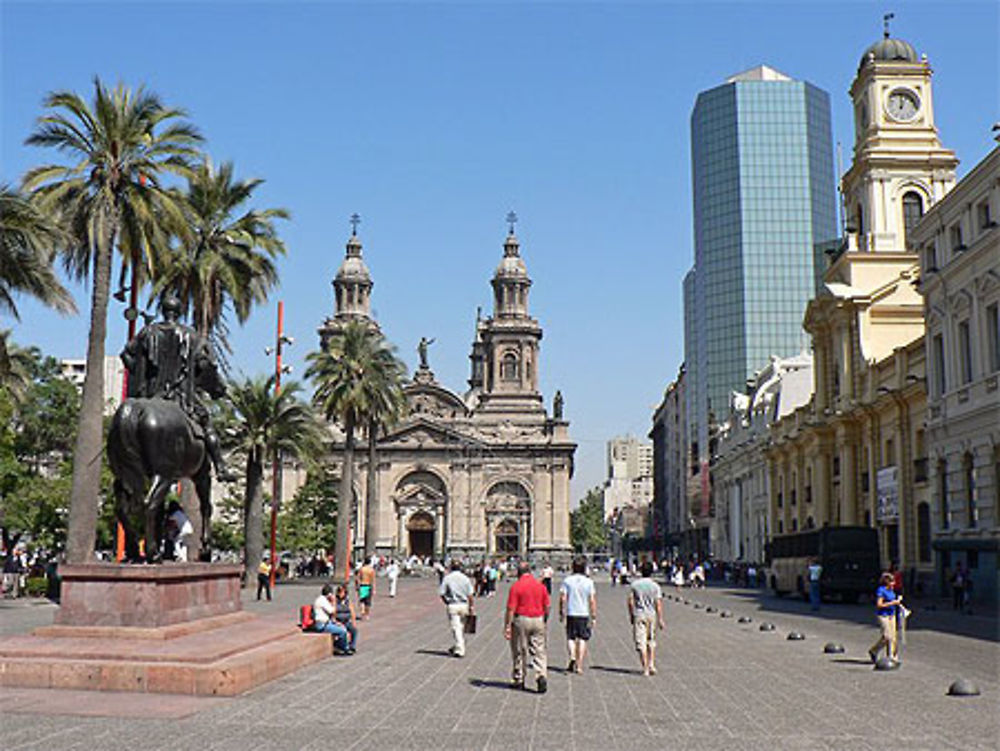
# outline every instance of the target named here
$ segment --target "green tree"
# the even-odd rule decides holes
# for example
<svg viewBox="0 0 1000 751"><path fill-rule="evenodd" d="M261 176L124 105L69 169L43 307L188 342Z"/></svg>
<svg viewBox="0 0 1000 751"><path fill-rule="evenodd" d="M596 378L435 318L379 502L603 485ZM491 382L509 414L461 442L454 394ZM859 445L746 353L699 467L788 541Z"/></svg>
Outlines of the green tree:
<svg viewBox="0 0 1000 751"><path fill-rule="evenodd" d="M306 373L316 387L313 402L327 420L338 422L344 433L343 462L341 472L335 553L335 577L344 577L350 558L350 534L349 529L354 477L354 457L357 427L366 425L373 412L381 409L395 398L389 392L401 387L403 368L392 348L378 331L366 322L352 321L328 341L325 348L308 355L309 366Z"/></svg>
<svg viewBox="0 0 1000 751"><path fill-rule="evenodd" d="M192 324L199 334L214 341L226 351L225 312L230 306L241 324L245 322L254 306L265 302L278 281L278 273L273 260L285 254L286 249L275 228L275 219L289 219L289 212L282 208L256 210L245 207L264 180L258 179L234 181L232 162L223 163L216 171L210 160L205 160L189 175L184 210L191 230L161 261L153 289L155 296L170 292L178 296L191 313Z"/></svg>
<svg viewBox="0 0 1000 751"><path fill-rule="evenodd" d="M55 149L66 155L70 163L44 165L28 171L23 183L41 210L54 217L69 235L62 248L66 267L76 278L92 278L91 312L86 359L86 371L74 457L67 554L69 562L87 562L93 555L97 521L101 462L95 460L102 454L103 368L111 271L116 247L131 263L138 263L137 253L155 244L149 239L162 237L167 227L176 232L184 223L182 204L176 193L159 183L165 173L189 175L191 162L199 157L200 136L192 126L177 119L186 114L181 110L164 106L158 97L140 88L136 92L120 84L112 90L95 78L92 105L72 91L58 91L46 96L46 109L26 143Z"/></svg>
<svg viewBox="0 0 1000 751"><path fill-rule="evenodd" d="M16 294L27 294L62 313L73 313L77 310L70 295L55 275L52 265L55 250L61 246L64 235L58 224L37 206L37 201L30 200L6 185L0 185L0 310L19 320L19 312L14 299Z"/></svg>
<svg viewBox="0 0 1000 751"><path fill-rule="evenodd" d="M274 378L259 378L231 383L229 391L232 412L228 421L228 437L232 447L245 459L245 488L243 509L244 531L244 561L248 571L260 561L263 548L262 522L264 489L263 484L265 462L273 462L277 453L289 458L302 458L313 455L320 446L321 428L308 404L298 398L301 388L295 381L283 386L276 394ZM244 583L250 582L249 574Z"/></svg>
<svg viewBox="0 0 1000 751"><path fill-rule="evenodd" d="M15 451L20 459L30 464L33 471L38 472L43 462L61 462L70 458L75 438L80 406L80 396L77 386L62 377L59 361L51 357L42 357L36 352L31 364L31 384L18 406Z"/></svg>
<svg viewBox="0 0 1000 751"><path fill-rule="evenodd" d="M603 494L600 487L594 487L587 492L585 498L581 500L577 508L570 513L570 528L571 542L575 550L579 552L586 552L605 549L607 542L607 537L604 522L604 511Z"/></svg>
<svg viewBox="0 0 1000 751"><path fill-rule="evenodd" d="M289 503L283 505L279 516L278 543L279 549L313 553L320 549L333 549L335 540L338 496L338 477L327 467L316 466L308 470L306 480Z"/></svg>
<svg viewBox="0 0 1000 751"><path fill-rule="evenodd" d="M10 341L10 330L0 330L0 393L4 393L10 397L12 406L19 404L24 398L30 386L33 372L34 363L37 357L37 351L33 348L22 348Z"/></svg>

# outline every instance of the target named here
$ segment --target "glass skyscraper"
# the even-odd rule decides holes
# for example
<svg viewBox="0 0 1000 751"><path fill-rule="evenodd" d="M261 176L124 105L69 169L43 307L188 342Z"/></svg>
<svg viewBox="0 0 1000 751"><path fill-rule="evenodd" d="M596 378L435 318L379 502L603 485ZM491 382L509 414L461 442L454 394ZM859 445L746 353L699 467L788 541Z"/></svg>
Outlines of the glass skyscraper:
<svg viewBox="0 0 1000 751"><path fill-rule="evenodd" d="M771 355L789 357L807 348L809 340L801 325L806 305L814 295L823 270L822 256L816 246L836 236L836 206L829 94L808 83L796 81L764 65L729 78L724 84L699 94L691 118L694 212L695 266L685 281L685 355L688 378L688 419L701 456L708 458L708 410L721 422L728 417L729 392L745 389L746 380L765 365Z"/></svg>

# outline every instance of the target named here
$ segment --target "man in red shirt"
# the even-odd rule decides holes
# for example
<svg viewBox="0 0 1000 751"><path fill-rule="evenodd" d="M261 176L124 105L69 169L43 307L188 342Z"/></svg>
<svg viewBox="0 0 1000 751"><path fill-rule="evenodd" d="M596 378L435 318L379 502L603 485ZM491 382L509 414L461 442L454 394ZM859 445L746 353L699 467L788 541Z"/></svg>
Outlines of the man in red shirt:
<svg viewBox="0 0 1000 751"><path fill-rule="evenodd" d="M536 676L538 693L546 693L547 687L546 629L550 606L550 596L544 585L533 577L528 563L523 561L518 564L518 579L510 589L505 613L504 636L510 641L513 664L512 681L515 686L523 689L525 680L525 653L529 657Z"/></svg>

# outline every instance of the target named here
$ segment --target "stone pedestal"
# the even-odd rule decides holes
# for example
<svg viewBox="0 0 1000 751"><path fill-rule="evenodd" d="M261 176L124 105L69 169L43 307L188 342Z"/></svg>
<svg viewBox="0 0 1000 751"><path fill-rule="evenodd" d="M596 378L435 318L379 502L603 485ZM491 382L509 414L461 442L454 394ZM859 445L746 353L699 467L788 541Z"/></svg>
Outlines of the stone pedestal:
<svg viewBox="0 0 1000 751"><path fill-rule="evenodd" d="M188 563L167 563L159 565L85 564L60 566L59 572L62 578L61 602L55 618L55 624L65 626L89 626L157 628L235 612L242 609L240 598L240 579L243 566L235 564Z"/></svg>

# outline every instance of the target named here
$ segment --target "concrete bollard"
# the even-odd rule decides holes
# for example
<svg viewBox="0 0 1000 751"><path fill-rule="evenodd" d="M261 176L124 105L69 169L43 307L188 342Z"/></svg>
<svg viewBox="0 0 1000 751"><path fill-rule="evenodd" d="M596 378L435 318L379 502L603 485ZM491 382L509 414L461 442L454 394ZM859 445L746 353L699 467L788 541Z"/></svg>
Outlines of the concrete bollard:
<svg viewBox="0 0 1000 751"><path fill-rule="evenodd" d="M897 669L899 667L900 663L886 656L881 656L876 660L874 669L878 671L889 671Z"/></svg>
<svg viewBox="0 0 1000 751"><path fill-rule="evenodd" d="M961 697L970 696L980 696L980 690L976 684L969 680L964 678L960 678L952 683L947 691L948 695Z"/></svg>
<svg viewBox="0 0 1000 751"><path fill-rule="evenodd" d="M800 632L792 631L786 636L787 640L792 641L799 641L805 639L805 635Z"/></svg>
<svg viewBox="0 0 1000 751"><path fill-rule="evenodd" d="M774 624L767 622L760 624L759 630L763 632L768 632L776 630Z"/></svg>
<svg viewBox="0 0 1000 751"><path fill-rule="evenodd" d="M717 608L713 607L714 606L710 606L706 608L706 613L713 613L717 612Z"/></svg>
<svg viewBox="0 0 1000 751"><path fill-rule="evenodd" d="M843 645L839 643L829 642L824 647L824 653L829 654L842 654L846 651Z"/></svg>
<svg viewBox="0 0 1000 751"><path fill-rule="evenodd" d="M738 623L745 624L751 623L752 622L752 618L747 616L742 616L738 618Z"/></svg>
<svg viewBox="0 0 1000 751"><path fill-rule="evenodd" d="M724 618L728 618L732 616L731 612L727 610L724 610L720 612L720 617Z"/></svg>

